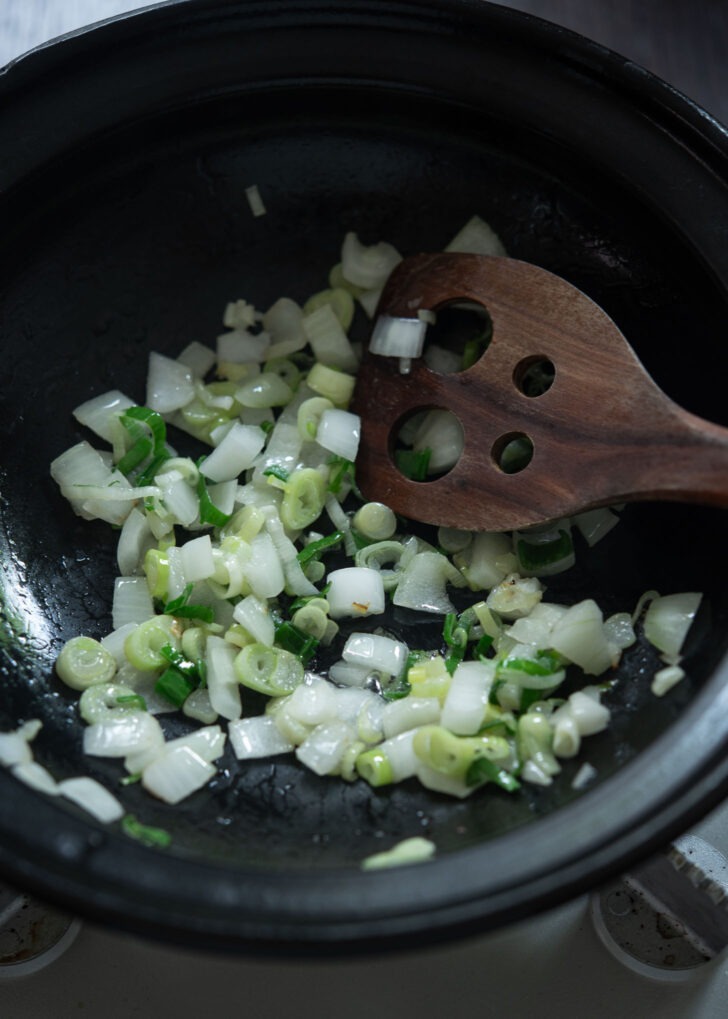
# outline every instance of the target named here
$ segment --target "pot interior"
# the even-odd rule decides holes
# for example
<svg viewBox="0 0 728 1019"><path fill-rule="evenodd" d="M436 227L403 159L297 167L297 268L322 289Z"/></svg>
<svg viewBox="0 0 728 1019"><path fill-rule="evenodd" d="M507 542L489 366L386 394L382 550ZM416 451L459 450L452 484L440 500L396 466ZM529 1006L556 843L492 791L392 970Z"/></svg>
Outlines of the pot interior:
<svg viewBox="0 0 728 1019"><path fill-rule="evenodd" d="M624 765L637 763L642 751L668 735L715 673L728 643L728 593L717 566L726 560L725 514L696 506L650 504L626 506L617 529L592 549L580 543L574 570L546 581L547 599L567 603L593 596L606 613L632 609L643 591L703 590L704 604L686 646L686 680L661 700L648 690L658 657L643 640L625 653L607 702L614 715L609 731L588 739L580 760L565 762L562 776L547 790L528 785L515 797L488 787L464 802L454 802L409 783L382 789L314 776L287 758L238 765L229 749L212 784L174 809L153 800L137 786L120 787L121 765L83 756L76 698L53 674L53 661L64 640L79 633L100 636L109 630L116 540L106 525L81 521L62 500L48 474L49 461L83 436L70 411L89 396L117 387L142 402L149 349L174 356L191 340L214 344L226 301L243 297L262 310L283 294L300 301L325 286L345 232L354 229L365 242L390 241L404 254L441 249L470 216L477 213L494 226L511 256L539 264L582 288L614 318L658 383L685 409L725 424L725 281L646 189L575 143L578 125L560 137L555 123L532 123L491 100L487 109L470 107L464 97L352 77L349 81L273 84L187 100L98 131L12 186L3 202L9 224L0 240L6 264L0 283L4 367L2 382L2 673L0 730L37 716L45 723L35 743L36 756L59 778L87 772L108 785L138 819L173 833L170 858L265 875L283 872L356 871L363 856L418 833L435 841L439 857L498 841L527 824L537 839L539 819L571 805L588 812L590 792L576 792L570 784L583 758L594 765L605 788ZM441 623L398 610L386 623L414 645L438 643ZM19 813L43 808L58 826L86 823L72 805L49 804L12 782ZM244 190L256 184L268 213L253 219ZM188 730L182 716L167 715L163 726L172 735ZM258 711L254 695L247 696L246 709ZM103 840L124 841L115 831Z"/></svg>

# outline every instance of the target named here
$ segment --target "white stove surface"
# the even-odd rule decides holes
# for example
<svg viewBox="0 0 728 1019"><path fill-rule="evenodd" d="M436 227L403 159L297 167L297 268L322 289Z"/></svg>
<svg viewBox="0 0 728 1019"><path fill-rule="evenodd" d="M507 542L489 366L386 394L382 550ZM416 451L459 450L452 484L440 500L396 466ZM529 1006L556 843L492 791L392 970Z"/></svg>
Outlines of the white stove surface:
<svg viewBox="0 0 728 1019"><path fill-rule="evenodd" d="M510 1019L567 1016L571 1019L607 1019L627 1015L634 1019L724 1019L728 1014L728 957L725 953L681 981L649 979L624 966L605 949L593 928L588 896L495 933L438 948L374 958L264 961L218 955L167 946L85 923L68 950L46 968L22 977L0 973L0 1016L4 1019L122 1019L167 1016L183 1019L216 1013L270 1019L293 1015L300 1019L336 1016L345 1019L384 1019L404 1015L427 1019L501 1015ZM0 65L58 34L146 4L125 0L0 0ZM693 831L728 857L728 806L723 806ZM513 2L507 6L533 10L533 4ZM554 20L558 20L559 6L554 3Z"/></svg>
<svg viewBox="0 0 728 1019"><path fill-rule="evenodd" d="M0 980L0 1014L7 1019L119 1019L168 1016L185 1019L215 1014L238 1014L257 1019L342 1017L346 1019L379 1019L413 1015L421 1019L471 1019L476 1016L518 1019L565 1017L572 1019L654 1019L724 1019L728 1013L728 956L724 953L680 981L649 979L624 966L606 950L592 928L588 896L495 933L438 948L374 958L301 960L261 961L169 947L86 924L66 953L39 973ZM728 856L728 807L723 806L693 831Z"/></svg>

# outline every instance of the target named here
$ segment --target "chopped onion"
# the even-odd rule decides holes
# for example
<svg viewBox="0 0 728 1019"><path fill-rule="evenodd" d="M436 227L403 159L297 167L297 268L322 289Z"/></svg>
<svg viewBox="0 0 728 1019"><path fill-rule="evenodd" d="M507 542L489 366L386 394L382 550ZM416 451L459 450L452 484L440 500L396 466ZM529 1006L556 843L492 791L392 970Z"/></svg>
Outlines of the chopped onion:
<svg viewBox="0 0 728 1019"><path fill-rule="evenodd" d="M384 590L381 575L377 570L367 568L351 567L330 572L328 576L330 586L326 596L329 603L329 613L332 619L347 617L361 617L383 613L385 605Z"/></svg>
<svg viewBox="0 0 728 1019"><path fill-rule="evenodd" d="M275 638L275 625L266 601L251 594L242 599L234 608L233 613L234 619L243 626L255 641L267 645L273 645Z"/></svg>
<svg viewBox="0 0 728 1019"><path fill-rule="evenodd" d="M10 772L25 784L47 795L59 795L59 790L56 781L46 768L33 760L13 765Z"/></svg>
<svg viewBox="0 0 728 1019"><path fill-rule="evenodd" d="M215 571L215 563L213 558L211 537L208 533L184 543L179 549L181 564L186 583L194 583L211 577Z"/></svg>
<svg viewBox="0 0 728 1019"><path fill-rule="evenodd" d="M382 356L416 358L422 355L427 326L426 322L419 318L402 318L383 314L378 316L373 330L369 346L370 353Z"/></svg>
<svg viewBox="0 0 728 1019"><path fill-rule="evenodd" d="M442 710L442 725L457 735L471 735L477 733L483 722L488 708L490 691L495 673L494 663L469 661L460 663L455 670Z"/></svg>
<svg viewBox="0 0 728 1019"><path fill-rule="evenodd" d="M319 775L331 774L336 771L348 746L355 741L356 737L350 726L340 720L335 720L317 726L297 749L295 753L298 760Z"/></svg>
<svg viewBox="0 0 728 1019"><path fill-rule="evenodd" d="M84 752L92 756L113 757L124 757L130 753L140 751L157 743L161 730L158 722L152 715L142 711L120 711L92 724L84 730L83 739Z"/></svg>
<svg viewBox="0 0 728 1019"><path fill-rule="evenodd" d="M238 650L222 638L208 635L206 650L207 674L207 683L212 707L219 715L228 720L234 720L240 717L242 709L240 695L240 688L233 665Z"/></svg>
<svg viewBox="0 0 728 1019"><path fill-rule="evenodd" d="M162 414L166 414L182 408L195 397L195 391L192 371L186 365L153 351L149 356L149 366L147 380L147 389L146 406Z"/></svg>
<svg viewBox="0 0 728 1019"><path fill-rule="evenodd" d="M241 364L258 363L266 359L270 344L270 335L264 332L253 334L244 329L234 329L217 337L217 361L222 362Z"/></svg>
<svg viewBox="0 0 728 1019"><path fill-rule="evenodd" d="M134 401L118 390L112 390L86 401L74 409L73 414L77 421L94 432L109 443L113 443L114 433L114 424L119 414L123 411L134 405Z"/></svg>
<svg viewBox="0 0 728 1019"><path fill-rule="evenodd" d="M359 416L347 411L335 408L325 410L321 415L316 435L316 440L321 447L345 459L354 462L358 451L360 437L361 421Z"/></svg>
<svg viewBox="0 0 728 1019"><path fill-rule="evenodd" d="M154 606L145 577L118 577L115 581L112 607L113 629L118 629L129 623L142 623L154 615Z"/></svg>
<svg viewBox="0 0 728 1019"><path fill-rule="evenodd" d="M187 746L180 746L163 754L146 767L142 773L142 785L151 793L167 803L176 804L205 785L216 774L216 768Z"/></svg>
<svg viewBox="0 0 728 1019"><path fill-rule="evenodd" d="M251 466L256 457L262 449L265 441L265 435L259 427L235 422L220 443L200 466L201 474L215 482L223 482L237 477L244 470Z"/></svg>
<svg viewBox="0 0 728 1019"><path fill-rule="evenodd" d="M685 677L685 673L682 667L678 665L670 665L657 671L652 680L651 687L651 691L654 695L659 697L663 696Z"/></svg>
<svg viewBox="0 0 728 1019"><path fill-rule="evenodd" d="M346 372L356 372L358 365L358 359L350 342L332 306L326 303L304 316L302 324L304 332L311 346L317 361Z"/></svg>
<svg viewBox="0 0 728 1019"><path fill-rule="evenodd" d="M414 555L404 568L393 598L394 604L402 607L444 615L453 611L453 606L446 592L446 584L451 583L461 586L462 578L446 557L436 552L419 552Z"/></svg>
<svg viewBox="0 0 728 1019"><path fill-rule="evenodd" d="M192 341L185 347L177 357L178 361L192 372L194 376L200 379L204 378L214 365L216 360L215 352L210 348L196 341Z"/></svg>
<svg viewBox="0 0 728 1019"><path fill-rule="evenodd" d="M377 670L390 676L398 677L404 668L409 650L404 642L394 640L386 636L369 633L352 633L348 638L341 655L345 661L366 667L370 670Z"/></svg>
<svg viewBox="0 0 728 1019"><path fill-rule="evenodd" d="M124 809L121 804L107 789L94 779L86 776L66 779L58 783L57 791L61 795L75 803L103 823L110 823L120 819L124 813Z"/></svg>
<svg viewBox="0 0 728 1019"><path fill-rule="evenodd" d="M153 546L155 542L148 521L147 516L134 507L130 512L122 526L117 547L117 563L121 576L127 576L136 573L147 549Z"/></svg>
<svg viewBox="0 0 728 1019"><path fill-rule="evenodd" d="M276 725L274 718L269 716L255 716L234 721L229 723L228 730L231 744L237 758L242 760L262 758L292 752L295 746L285 739Z"/></svg>
<svg viewBox="0 0 728 1019"><path fill-rule="evenodd" d="M644 618L644 631L647 638L662 654L664 659L670 664L677 664L685 638L698 610L702 597L701 593L688 592L657 597L650 603Z"/></svg>
<svg viewBox="0 0 728 1019"><path fill-rule="evenodd" d="M258 187L257 185L252 185L245 188L245 192L252 215L256 218L260 217L266 214L266 209Z"/></svg>
<svg viewBox="0 0 728 1019"><path fill-rule="evenodd" d="M489 224L477 215L471 218L448 244L445 250L449 252L455 252L499 256L506 256L506 249L498 236Z"/></svg>
<svg viewBox="0 0 728 1019"><path fill-rule="evenodd" d="M610 667L612 658L607 638L605 634L601 610L592 599L586 599L568 609L553 628L551 647L579 666L588 674L600 675Z"/></svg>
<svg viewBox="0 0 728 1019"><path fill-rule="evenodd" d="M394 247L384 241L371 246L363 246L354 232L348 232L345 237L341 253L342 272L345 279L357 286L367 289L375 289L383 286L392 270L402 259Z"/></svg>
<svg viewBox="0 0 728 1019"><path fill-rule="evenodd" d="M413 730L420 726L439 723L441 714L441 705L437 697L421 697L410 695L409 696L386 704L382 712L382 721L383 733L386 738L390 738L407 731Z"/></svg>

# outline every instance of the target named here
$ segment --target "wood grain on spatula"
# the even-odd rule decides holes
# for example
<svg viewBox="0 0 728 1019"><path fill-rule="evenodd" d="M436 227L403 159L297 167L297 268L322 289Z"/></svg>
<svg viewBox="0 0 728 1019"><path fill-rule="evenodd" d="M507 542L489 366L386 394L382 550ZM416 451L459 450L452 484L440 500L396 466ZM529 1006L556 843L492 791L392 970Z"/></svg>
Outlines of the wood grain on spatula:
<svg viewBox="0 0 728 1019"><path fill-rule="evenodd" d="M564 280L536 266L509 258L448 253L419 255L406 259L393 271L381 299L377 313L406 318L456 302L473 300L487 309L493 324L492 340L482 357L467 370L445 375L429 369L422 358L413 359L410 372L402 375L398 358L364 352L353 407L363 420L356 478L366 499L384 502L397 512L415 520L464 529L506 531L560 518L589 508L637 500L662 499L728 506L728 431L680 408L656 386L615 324L590 298ZM420 482L404 477L394 462L394 447L400 424L419 409L442 408L457 416L464 432L464 448L458 463L444 476ZM531 462L517 473L506 473L499 465L499 450L511 435L527 436L533 447ZM518 385L524 365L541 359L555 365L553 384L539 396L527 396Z"/></svg>

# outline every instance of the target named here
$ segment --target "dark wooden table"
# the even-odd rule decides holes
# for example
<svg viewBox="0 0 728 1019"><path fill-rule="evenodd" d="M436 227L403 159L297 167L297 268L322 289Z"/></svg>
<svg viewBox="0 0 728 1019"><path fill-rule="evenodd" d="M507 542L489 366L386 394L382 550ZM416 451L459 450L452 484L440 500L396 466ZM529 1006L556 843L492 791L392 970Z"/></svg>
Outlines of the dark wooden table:
<svg viewBox="0 0 728 1019"><path fill-rule="evenodd" d="M618 52L655 73L696 101L723 123L728 124L728 0L502 0L503 5L541 17L583 34ZM143 0L0 0L0 65L33 46L63 32L121 12L144 6Z"/></svg>

